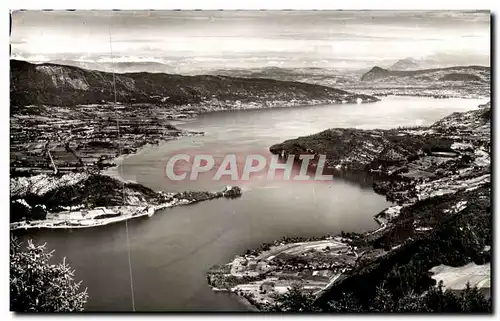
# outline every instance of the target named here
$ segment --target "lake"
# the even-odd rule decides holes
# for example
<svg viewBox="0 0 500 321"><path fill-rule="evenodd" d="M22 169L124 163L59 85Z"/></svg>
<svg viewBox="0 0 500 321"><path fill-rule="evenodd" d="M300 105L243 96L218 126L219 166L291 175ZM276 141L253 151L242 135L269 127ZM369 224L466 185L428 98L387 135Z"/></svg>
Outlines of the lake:
<svg viewBox="0 0 500 321"><path fill-rule="evenodd" d="M142 218L128 222L135 302L136 311L243 311L247 309L234 295L212 292L207 285L205 273L211 265L226 263L236 255L261 244L286 236L318 236L346 231L362 232L377 228L372 216L389 205L385 198L372 192L369 178L359 176L349 180L337 178L332 181L299 182L287 181L270 181L257 177L240 185L244 191L242 197L234 200L220 199L160 211L150 218ZM164 169L166 162L172 155L188 151L209 153L219 160L228 153L269 155L268 147L284 140L315 133L331 127L378 128L390 128L401 126L428 125L452 112L472 110L487 100L439 99L416 97L384 97L380 102L369 104L350 104L219 112L205 114L193 119L175 123L179 128L205 132L205 136L187 137L141 149L137 154L126 157L114 174L157 190L172 191L197 190L219 190L228 184L207 179L192 181L170 181L165 178ZM47 242L48 249L55 249L55 259L66 258L90 295L86 310L91 311L128 311L132 310L125 222L88 229L62 230L33 230L16 232L23 239L31 238L39 242Z"/></svg>

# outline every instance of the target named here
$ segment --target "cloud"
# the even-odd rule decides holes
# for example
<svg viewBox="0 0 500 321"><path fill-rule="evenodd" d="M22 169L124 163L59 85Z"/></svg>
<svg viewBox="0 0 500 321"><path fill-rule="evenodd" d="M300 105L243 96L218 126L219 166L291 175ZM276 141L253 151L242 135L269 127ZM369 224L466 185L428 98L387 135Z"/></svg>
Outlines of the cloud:
<svg viewBox="0 0 500 321"><path fill-rule="evenodd" d="M432 55L437 53L458 55L456 60L468 61L470 57L483 57L483 61L489 60L490 44L489 12L427 11L233 11L61 11L25 11L13 13L12 53L20 57L83 61L103 61L112 54L118 59L131 59L137 62L150 61L175 61L188 67L204 69L225 60L233 66L268 65L270 60L285 66L305 65L324 60L333 65L340 61L347 65L367 65L379 61Z"/></svg>

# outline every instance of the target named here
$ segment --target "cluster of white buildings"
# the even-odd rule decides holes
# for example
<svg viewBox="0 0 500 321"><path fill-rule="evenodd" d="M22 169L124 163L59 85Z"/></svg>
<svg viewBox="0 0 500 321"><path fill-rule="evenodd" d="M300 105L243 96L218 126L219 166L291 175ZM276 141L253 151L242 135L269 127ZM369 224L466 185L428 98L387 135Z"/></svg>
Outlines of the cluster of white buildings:
<svg viewBox="0 0 500 321"><path fill-rule="evenodd" d="M120 214L116 210L104 207L98 207L91 209L83 209L75 211L66 211L54 213L48 213L46 219L51 220L49 219L66 220L75 220L94 219L99 216L108 214L115 215Z"/></svg>

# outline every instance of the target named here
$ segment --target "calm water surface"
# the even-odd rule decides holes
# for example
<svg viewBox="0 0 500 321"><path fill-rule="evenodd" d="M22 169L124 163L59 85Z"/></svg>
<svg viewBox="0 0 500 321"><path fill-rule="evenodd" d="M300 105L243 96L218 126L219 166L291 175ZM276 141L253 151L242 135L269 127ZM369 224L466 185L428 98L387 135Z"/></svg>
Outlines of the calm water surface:
<svg viewBox="0 0 500 321"><path fill-rule="evenodd" d="M244 195L236 200L219 199L188 206L167 209L149 218L133 220L128 223L136 310L171 311L236 311L247 309L237 298L224 293L214 293L207 287L205 273L211 265L225 263L235 255L260 244L286 235L309 236L339 233L343 230L360 232L377 228L372 216L389 205L384 198L373 193L368 182L359 177L356 181L335 180L327 182L311 182L303 183L276 181L272 182L256 178L242 184ZM284 140L315 133L331 127L380 128L429 124L453 112L474 109L485 100L439 99L407 97L385 97L381 102L357 105L326 105L310 107L284 108L211 113L176 125L180 128L206 132L205 136L185 138L142 149L139 153L126 158L122 166L113 173L158 190L172 191L195 190L218 190L227 184L210 180L170 182L165 177L163 168L170 155L185 151L198 151L209 152L220 160L227 153L257 153L268 155L268 147ZM86 310L113 311L131 311L131 301L125 223L89 229L21 231L22 239L32 238L56 250L56 260L65 257L76 271L76 277L83 280L90 296Z"/></svg>

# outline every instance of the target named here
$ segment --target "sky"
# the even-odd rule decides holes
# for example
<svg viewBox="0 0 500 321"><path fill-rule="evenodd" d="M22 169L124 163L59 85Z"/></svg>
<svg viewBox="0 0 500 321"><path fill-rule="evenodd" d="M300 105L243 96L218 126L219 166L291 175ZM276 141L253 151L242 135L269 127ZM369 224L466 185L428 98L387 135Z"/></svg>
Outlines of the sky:
<svg viewBox="0 0 500 321"><path fill-rule="evenodd" d="M17 11L12 14L11 46L13 58L37 62L77 62L83 65L109 67L111 63L124 65L128 64L140 69L159 68L167 72L190 73L201 73L208 70L224 68L247 68L274 67L298 68L307 67L342 68L363 68L391 63L403 58L432 59L444 65L458 65L471 64L490 65L490 12L430 11L248 11Z"/></svg>

